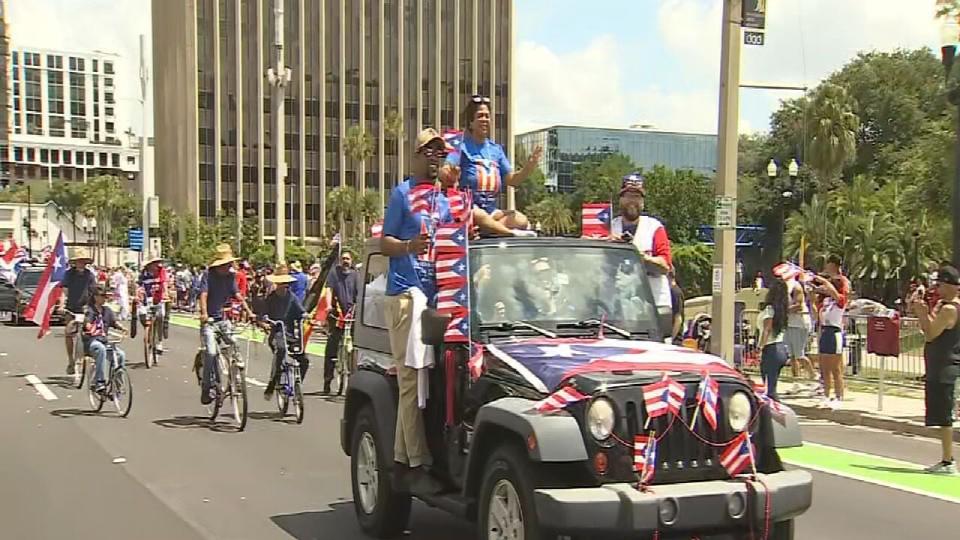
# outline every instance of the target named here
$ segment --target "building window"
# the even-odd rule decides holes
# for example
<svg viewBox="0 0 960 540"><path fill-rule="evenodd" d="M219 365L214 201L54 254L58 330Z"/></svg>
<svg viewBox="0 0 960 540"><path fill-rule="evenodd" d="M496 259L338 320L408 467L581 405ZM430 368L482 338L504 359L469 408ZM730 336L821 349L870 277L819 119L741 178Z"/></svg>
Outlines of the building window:
<svg viewBox="0 0 960 540"><path fill-rule="evenodd" d="M120 167L120 155L117 153L113 153L111 157L112 159L112 165L115 169Z"/></svg>
<svg viewBox="0 0 960 540"><path fill-rule="evenodd" d="M70 70L72 71L76 71L77 69L77 58L75 57L70 57L69 60L68 65Z"/></svg>
<svg viewBox="0 0 960 540"><path fill-rule="evenodd" d="M104 73L108 75L114 75L113 64L112 62L104 62Z"/></svg>
<svg viewBox="0 0 960 540"><path fill-rule="evenodd" d="M65 122L63 116L50 116L50 136L57 137L65 137ZM62 102L61 107L62 109Z"/></svg>
<svg viewBox="0 0 960 540"><path fill-rule="evenodd" d="M127 163L133 165L134 165L136 161L136 157L132 155L128 155L127 158Z"/></svg>
<svg viewBox="0 0 960 540"><path fill-rule="evenodd" d="M105 77L104 83L106 87L113 87L113 78L111 77Z"/></svg>
<svg viewBox="0 0 960 540"><path fill-rule="evenodd" d="M59 164L60 160L60 154L59 150L51 150L51 163L54 164Z"/></svg>
<svg viewBox="0 0 960 540"><path fill-rule="evenodd" d="M36 161L36 153L34 148L28 147L26 153L26 157L27 157L26 161L31 163Z"/></svg>
<svg viewBox="0 0 960 540"><path fill-rule="evenodd" d="M95 165L94 154L93 152L86 152L86 164L90 166L94 166Z"/></svg>
<svg viewBox="0 0 960 540"><path fill-rule="evenodd" d="M114 108L112 107L105 107L105 115L108 116L114 116Z"/></svg>
<svg viewBox="0 0 960 540"><path fill-rule="evenodd" d="M14 148L14 161L17 162L22 162L23 160L23 148L18 146Z"/></svg>
<svg viewBox="0 0 960 540"><path fill-rule="evenodd" d="M84 152L80 151L76 151L76 163L79 165L84 165L85 163L84 156L85 156Z"/></svg>
<svg viewBox="0 0 960 540"><path fill-rule="evenodd" d="M49 159L48 150L44 148L40 148L40 162L45 164L48 163Z"/></svg>
<svg viewBox="0 0 960 540"><path fill-rule="evenodd" d="M102 152L100 153L99 154L99 166L102 167L106 167L108 166L108 162L107 153L103 152Z"/></svg>
<svg viewBox="0 0 960 540"><path fill-rule="evenodd" d="M19 61L19 54L17 51L13 51L12 54L12 61L13 65L18 65Z"/></svg>
<svg viewBox="0 0 960 540"><path fill-rule="evenodd" d="M99 105L95 103L94 106L94 116L97 117L100 115L100 109Z"/></svg>
<svg viewBox="0 0 960 540"><path fill-rule="evenodd" d="M107 104L114 104L114 96L113 92L106 92L105 95L105 100Z"/></svg>
<svg viewBox="0 0 960 540"><path fill-rule="evenodd" d="M114 133L114 122L105 122L105 129L108 134L110 134Z"/></svg>
<svg viewBox="0 0 960 540"><path fill-rule="evenodd" d="M27 126L27 134L32 135L42 135L42 119L40 114L27 114L26 120Z"/></svg>
<svg viewBox="0 0 960 540"><path fill-rule="evenodd" d="M68 165L72 164L72 151L67 150L63 150L63 164Z"/></svg>

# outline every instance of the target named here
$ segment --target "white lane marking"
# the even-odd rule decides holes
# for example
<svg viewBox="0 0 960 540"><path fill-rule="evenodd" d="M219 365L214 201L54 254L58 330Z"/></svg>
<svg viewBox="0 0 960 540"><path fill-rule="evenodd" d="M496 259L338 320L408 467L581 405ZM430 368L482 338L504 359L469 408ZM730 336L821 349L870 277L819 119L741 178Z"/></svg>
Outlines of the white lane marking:
<svg viewBox="0 0 960 540"><path fill-rule="evenodd" d="M28 374L25 378L28 383L32 385L41 396L48 401L57 400L58 398L55 393L50 390L38 377L32 374Z"/></svg>
<svg viewBox="0 0 960 540"><path fill-rule="evenodd" d="M932 498L955 504L960 504L960 498L957 498L907 487L902 485L859 476L853 474L841 472L825 467L807 464L795 463L789 460L783 462L792 465L796 467L816 471L838 477L875 485L886 488L926 497ZM916 467L919 467L915 464L907 464ZM917 472L921 472L920 468Z"/></svg>
<svg viewBox="0 0 960 540"><path fill-rule="evenodd" d="M246 381L251 384L260 387L265 387L268 385L267 384L255 378L251 377L246 377Z"/></svg>

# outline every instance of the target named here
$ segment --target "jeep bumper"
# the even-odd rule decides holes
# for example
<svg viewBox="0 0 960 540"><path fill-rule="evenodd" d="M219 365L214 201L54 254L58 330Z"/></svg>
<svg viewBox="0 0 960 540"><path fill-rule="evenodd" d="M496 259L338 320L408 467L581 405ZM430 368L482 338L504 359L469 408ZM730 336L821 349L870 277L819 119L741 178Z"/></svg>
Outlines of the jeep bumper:
<svg viewBox="0 0 960 540"><path fill-rule="evenodd" d="M648 492L641 492L632 484L620 483L588 488L537 489L534 494L536 509L541 524L550 524L550 528L563 533L586 533L621 532L648 533L658 530L664 534L705 531L725 532L762 527L765 519L765 505L769 496L769 519L771 524L791 519L804 513L812 504L812 477L807 471L792 470L771 474L761 474L751 489L743 480L710 481L652 486Z"/></svg>

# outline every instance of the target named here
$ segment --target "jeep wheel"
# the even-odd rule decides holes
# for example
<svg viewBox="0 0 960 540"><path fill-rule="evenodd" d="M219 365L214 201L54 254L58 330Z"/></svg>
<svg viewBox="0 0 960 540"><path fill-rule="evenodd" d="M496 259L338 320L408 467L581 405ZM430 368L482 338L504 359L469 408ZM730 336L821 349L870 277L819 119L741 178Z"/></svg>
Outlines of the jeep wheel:
<svg viewBox="0 0 960 540"><path fill-rule="evenodd" d="M385 443L377 432L372 408L368 406L360 410L356 419L351 441L351 467L352 489L355 512L361 528L367 534L380 538L387 538L401 534L407 526L411 509L411 499L409 495L395 491L392 484L393 480L388 470L381 466L379 446Z"/></svg>
<svg viewBox="0 0 960 540"><path fill-rule="evenodd" d="M502 446L495 451L488 460L484 473L484 478L479 496L480 506L478 516L478 540L542 540L533 500L534 479L532 477L531 462L514 446Z"/></svg>

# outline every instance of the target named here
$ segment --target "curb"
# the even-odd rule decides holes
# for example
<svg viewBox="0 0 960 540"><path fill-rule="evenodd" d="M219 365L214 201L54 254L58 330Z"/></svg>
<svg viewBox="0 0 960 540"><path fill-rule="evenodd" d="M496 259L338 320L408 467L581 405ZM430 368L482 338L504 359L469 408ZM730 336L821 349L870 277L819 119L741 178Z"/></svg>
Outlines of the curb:
<svg viewBox="0 0 960 540"><path fill-rule="evenodd" d="M828 420L839 424L855 426L861 426L924 437L929 438L940 439L936 428L928 427L919 422L887 416L879 414L855 410L842 410L834 411L830 409L814 406L797 404L786 401L784 403L794 410L797 414L808 418ZM953 429L953 439L956 443L960 443L960 430Z"/></svg>

